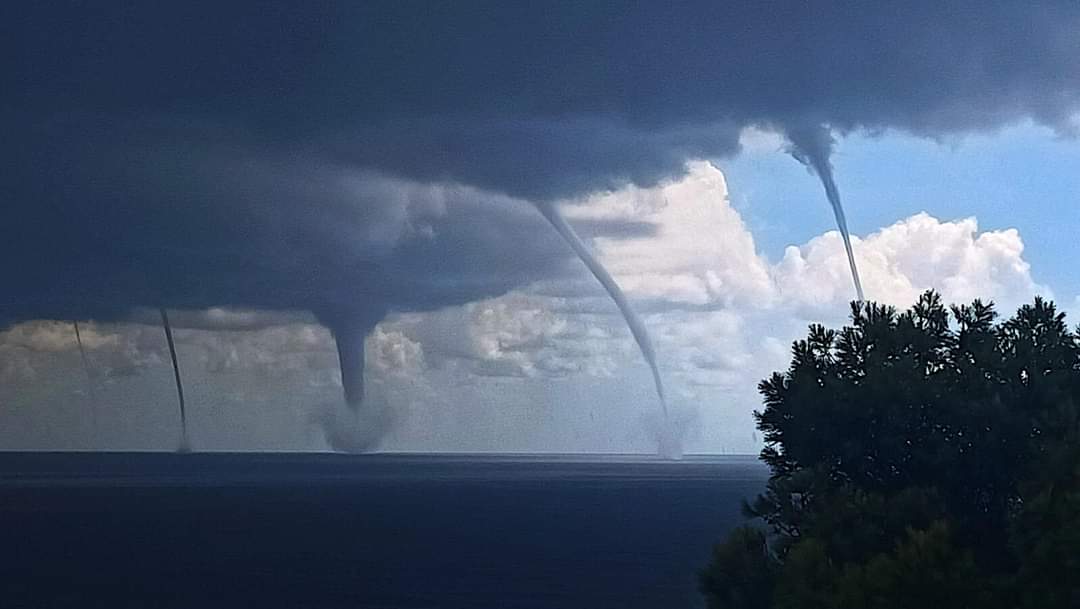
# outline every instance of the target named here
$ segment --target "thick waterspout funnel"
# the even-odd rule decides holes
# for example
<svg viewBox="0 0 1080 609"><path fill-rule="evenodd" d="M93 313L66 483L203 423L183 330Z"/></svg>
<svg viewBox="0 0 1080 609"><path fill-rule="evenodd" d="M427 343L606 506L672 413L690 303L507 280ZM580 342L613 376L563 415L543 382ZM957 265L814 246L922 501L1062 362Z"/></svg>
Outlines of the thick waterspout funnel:
<svg viewBox="0 0 1080 609"><path fill-rule="evenodd" d="M357 409L364 399L364 378L365 358L364 347L366 338L385 315L385 311L381 309L375 311L348 311L329 314L322 312L317 314L323 324L329 328L335 340L339 361L342 385L345 401L350 408Z"/></svg>

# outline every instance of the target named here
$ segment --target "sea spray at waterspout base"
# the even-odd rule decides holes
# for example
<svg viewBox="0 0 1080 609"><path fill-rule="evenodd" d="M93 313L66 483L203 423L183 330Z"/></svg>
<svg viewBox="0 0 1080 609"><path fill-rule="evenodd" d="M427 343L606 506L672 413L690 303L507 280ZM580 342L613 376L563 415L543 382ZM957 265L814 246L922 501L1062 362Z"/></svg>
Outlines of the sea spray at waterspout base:
<svg viewBox="0 0 1080 609"><path fill-rule="evenodd" d="M321 434L329 448L337 452L352 453L363 453L377 451L386 436L402 419L402 413L382 400L367 398L361 402L349 402L344 399L317 404L309 414L309 421Z"/></svg>

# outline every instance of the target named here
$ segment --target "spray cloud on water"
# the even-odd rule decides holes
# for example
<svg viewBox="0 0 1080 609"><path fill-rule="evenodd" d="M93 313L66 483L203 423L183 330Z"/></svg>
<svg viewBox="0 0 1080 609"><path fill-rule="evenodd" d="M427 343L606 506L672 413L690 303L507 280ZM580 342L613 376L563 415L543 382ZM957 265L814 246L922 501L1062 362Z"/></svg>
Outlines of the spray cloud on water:
<svg viewBox="0 0 1080 609"><path fill-rule="evenodd" d="M835 141L829 129L822 125L816 125L784 129L785 133L792 145L789 151L795 158L818 176L822 183L828 200L832 207L845 249L858 301L864 301L864 294L854 256L845 215L834 179L830 157Z"/></svg>
<svg viewBox="0 0 1080 609"><path fill-rule="evenodd" d="M400 420L401 414L382 400L369 399L364 400L363 409L359 403L341 400L328 402L317 405L309 415L309 421L320 430L326 442L333 450L353 453L375 451L386 435Z"/></svg>

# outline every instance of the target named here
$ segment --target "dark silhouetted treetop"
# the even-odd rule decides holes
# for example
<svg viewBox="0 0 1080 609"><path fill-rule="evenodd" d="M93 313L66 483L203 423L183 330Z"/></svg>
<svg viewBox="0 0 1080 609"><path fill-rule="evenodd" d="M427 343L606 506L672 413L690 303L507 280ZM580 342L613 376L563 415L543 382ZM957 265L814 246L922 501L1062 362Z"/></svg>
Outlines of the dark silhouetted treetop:
<svg viewBox="0 0 1080 609"><path fill-rule="evenodd" d="M806 337L793 343L791 366L759 383L765 407L754 414L765 443L761 456L773 472L765 492L745 506L745 512L765 525L756 536L747 528L720 545L700 581L710 607L949 607L1080 606L1080 557L1080 341L1051 302L1038 298L999 323L992 302L946 307L937 293L927 292L907 311L873 303L853 303L850 324L838 330L812 324ZM760 591L753 601L740 601L743 588ZM763 574L749 573L750 564L758 565Z"/></svg>

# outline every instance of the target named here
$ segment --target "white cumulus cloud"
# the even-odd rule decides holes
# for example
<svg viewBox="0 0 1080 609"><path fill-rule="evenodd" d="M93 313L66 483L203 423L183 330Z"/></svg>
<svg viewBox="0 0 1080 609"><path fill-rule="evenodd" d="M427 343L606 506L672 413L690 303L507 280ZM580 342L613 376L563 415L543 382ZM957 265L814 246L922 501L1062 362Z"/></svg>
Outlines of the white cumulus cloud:
<svg viewBox="0 0 1080 609"><path fill-rule="evenodd" d="M654 339L677 419L692 425L688 451L753 450L751 410L760 406L755 384L773 370L786 367L790 342L805 333L807 322L844 323L853 289L840 237L834 230L789 247L774 261L758 250L748 225L730 203L723 172L707 162L694 162L681 178L649 188L630 187L562 203L570 222L577 225L640 312ZM504 295L434 311L392 314L366 340L370 404L400 410L382 448L411 450L545 450L653 450L648 423L658 413L647 370L619 314L582 265L575 273L535 282ZM182 367L191 384L193 411L220 398L250 421L259 421L257 403L278 413L275 426L239 428L220 438L221 443L264 433L279 443L312 406L336 400L340 386L332 335L304 314L217 309L173 314ZM924 289L937 289L948 302L993 299L1004 314L1034 294L1053 295L1033 278L1021 236L1015 229L981 230L975 218L941 219L922 212L852 240L868 298L906 308ZM138 324L83 324L82 334L96 382L141 391L132 402L172 391L163 336L152 310ZM80 365L72 327L69 322L27 322L0 334L0 397L45 387L34 379ZM70 374L64 400L86 383L82 374ZM149 374L155 379L153 388L134 380ZM1080 310L1080 297L1064 306ZM172 416L164 399L161 417ZM224 405L217 416L231 416Z"/></svg>

